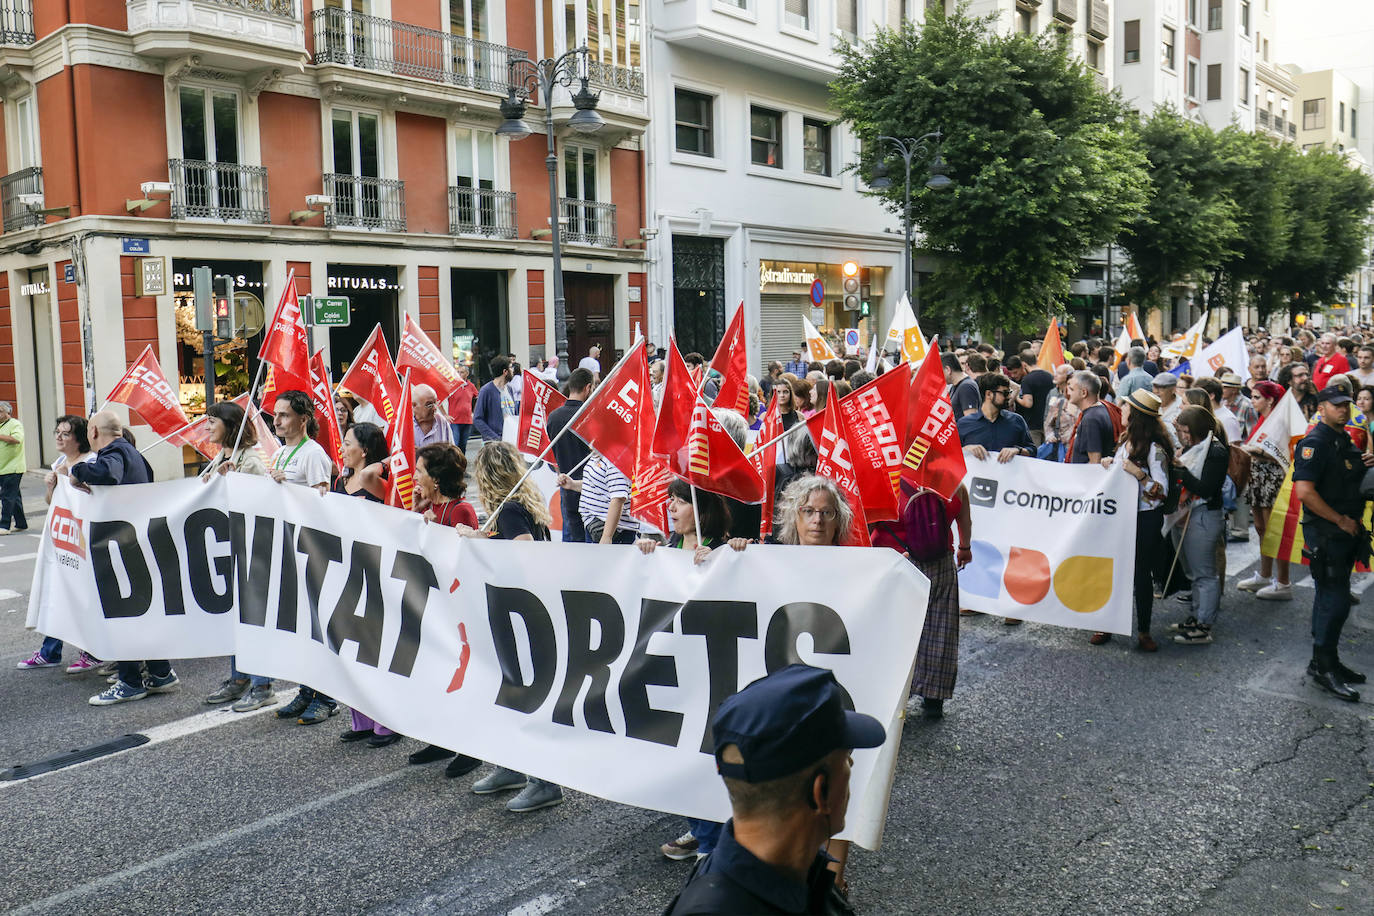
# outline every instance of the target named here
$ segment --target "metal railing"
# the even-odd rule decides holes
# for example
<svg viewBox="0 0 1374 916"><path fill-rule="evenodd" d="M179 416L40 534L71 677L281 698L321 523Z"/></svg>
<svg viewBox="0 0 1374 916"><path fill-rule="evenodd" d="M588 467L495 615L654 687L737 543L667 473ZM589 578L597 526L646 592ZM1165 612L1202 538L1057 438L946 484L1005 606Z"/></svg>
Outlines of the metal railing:
<svg viewBox="0 0 1374 916"><path fill-rule="evenodd" d="M598 61L588 61L587 75L590 86L641 96L645 95L644 73L636 68L618 66Z"/></svg>
<svg viewBox="0 0 1374 916"><path fill-rule="evenodd" d="M449 186L449 201L450 235L475 235L487 237L512 239L516 237L516 192L458 186Z"/></svg>
<svg viewBox="0 0 1374 916"><path fill-rule="evenodd" d="M298 22L302 21L300 6L300 0L207 0L211 4L252 12L265 13Z"/></svg>
<svg viewBox="0 0 1374 916"><path fill-rule="evenodd" d="M167 162L172 186L171 215L173 219L212 219L230 222L269 223L267 168L263 167L195 160L172 159Z"/></svg>
<svg viewBox="0 0 1374 916"><path fill-rule="evenodd" d="M1281 134L1285 133L1286 127L1286 122L1284 117L1280 115L1275 115L1273 118L1273 127L1275 131Z"/></svg>
<svg viewBox="0 0 1374 916"><path fill-rule="evenodd" d="M313 63L318 64L338 64L504 93L508 85L508 61L528 57L524 51L409 24L333 8L323 8L313 12L314 48Z"/></svg>
<svg viewBox="0 0 1374 916"><path fill-rule="evenodd" d="M26 45L34 43L36 38L34 27L32 0L0 0L0 45Z"/></svg>
<svg viewBox="0 0 1374 916"><path fill-rule="evenodd" d="M1260 126L1267 128L1270 126L1271 120L1271 115L1269 111L1264 109L1260 109L1257 114L1257 119Z"/></svg>
<svg viewBox="0 0 1374 916"><path fill-rule="evenodd" d="M563 219L562 240L571 244L582 244L600 247L618 247L615 233L616 209L615 204L566 198L560 198Z"/></svg>
<svg viewBox="0 0 1374 916"><path fill-rule="evenodd" d="M3 232L9 232L44 225L45 216L32 210L29 206L20 200L20 195L43 194L43 169L39 167L29 167L7 175L0 179L0 211L3 215Z"/></svg>
<svg viewBox="0 0 1374 916"><path fill-rule="evenodd" d="M331 228L345 226L401 232L406 231L404 180L327 173L323 177L324 194L332 198L333 204L326 212L326 226Z"/></svg>

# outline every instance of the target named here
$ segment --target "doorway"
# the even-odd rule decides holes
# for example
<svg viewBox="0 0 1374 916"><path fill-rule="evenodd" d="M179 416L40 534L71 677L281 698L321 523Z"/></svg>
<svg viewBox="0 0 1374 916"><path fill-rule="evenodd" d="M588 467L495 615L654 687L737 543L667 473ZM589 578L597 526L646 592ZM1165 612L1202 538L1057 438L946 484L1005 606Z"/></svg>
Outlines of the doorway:
<svg viewBox="0 0 1374 916"><path fill-rule="evenodd" d="M494 356L509 353L507 285L507 273L500 271L464 269L452 269L450 277L453 327L452 354L453 365L468 364L473 384L480 386L490 379L489 363Z"/></svg>
<svg viewBox="0 0 1374 916"><path fill-rule="evenodd" d="M608 372L616 357L614 346L614 278L608 275L586 274L569 274L564 272L564 285L566 304L566 322L569 350L569 369L575 368L579 361L587 356L592 345L601 347L600 361L604 372Z"/></svg>
<svg viewBox="0 0 1374 916"><path fill-rule="evenodd" d="M334 379L340 379L379 323L389 353L394 360L396 356L400 323L398 271L397 267L330 264L328 268L327 287L330 296L347 296L350 303L350 325L343 327L330 327L329 332L330 368Z"/></svg>

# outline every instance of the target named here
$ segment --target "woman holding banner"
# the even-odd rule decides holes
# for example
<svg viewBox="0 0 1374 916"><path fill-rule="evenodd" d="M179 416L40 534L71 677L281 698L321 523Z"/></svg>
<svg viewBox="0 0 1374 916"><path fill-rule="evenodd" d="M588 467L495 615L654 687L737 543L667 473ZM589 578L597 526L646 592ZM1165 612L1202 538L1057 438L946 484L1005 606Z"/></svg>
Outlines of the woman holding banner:
<svg viewBox="0 0 1374 916"><path fill-rule="evenodd" d="M532 481L526 478L524 464L514 445L503 441L488 441L475 459L475 472L480 498L487 511L495 515L493 538L522 541L551 541L549 529L552 520L542 495ZM564 800L560 785L499 766L471 786L475 794L484 795L515 789L522 790L505 805L510 812L525 813L560 804ZM456 530L467 536L484 537L483 532L459 525Z"/></svg>
<svg viewBox="0 0 1374 916"><path fill-rule="evenodd" d="M1173 641L1187 646L1212 643L1211 629L1219 609L1221 581L1218 571L1217 557L1224 533L1223 526L1222 490L1229 462L1229 452L1213 414L1202 406L1190 405L1182 410L1176 422L1185 451L1174 459L1175 468L1189 499L1179 544L1192 585L1191 601L1193 613L1184 623L1171 626L1177 632Z"/></svg>
<svg viewBox="0 0 1374 916"><path fill-rule="evenodd" d="M1169 487L1168 469L1174 458L1172 442L1160 419L1160 399L1147 389L1136 389L1122 403L1127 423L1113 457L1103 459L1103 467L1119 468L1137 480L1139 490L1136 527L1133 589L1137 624L1137 647L1144 652L1157 652L1158 646L1150 633L1154 592L1153 571L1158 563L1162 545L1163 502ZM1111 639L1110 633L1096 632L1088 640L1093 645L1103 645Z"/></svg>
<svg viewBox="0 0 1374 916"><path fill-rule="evenodd" d="M221 449L202 473L201 480L207 482L230 471L259 476L267 476L267 469L258 446L254 426L241 407L233 402L221 401L210 405L206 412L208 441ZM271 679L263 676L246 674L236 669L236 656L230 656L230 676L203 701L208 705L234 704L230 708L236 712L247 712L278 703Z"/></svg>
<svg viewBox="0 0 1374 916"><path fill-rule="evenodd" d="M1246 490L1246 497L1251 510L1253 524L1262 545L1265 536L1272 509L1286 473L1286 467L1265 450L1254 446L1246 446L1246 450L1252 457L1250 478ZM1258 573L1236 584L1239 589L1255 592L1257 596L1266 600L1291 600L1290 563L1285 559L1272 558L1262 553ZM1251 402L1257 414L1257 419L1247 439L1253 439L1284 394L1286 390L1274 381L1261 380L1251 382Z"/></svg>

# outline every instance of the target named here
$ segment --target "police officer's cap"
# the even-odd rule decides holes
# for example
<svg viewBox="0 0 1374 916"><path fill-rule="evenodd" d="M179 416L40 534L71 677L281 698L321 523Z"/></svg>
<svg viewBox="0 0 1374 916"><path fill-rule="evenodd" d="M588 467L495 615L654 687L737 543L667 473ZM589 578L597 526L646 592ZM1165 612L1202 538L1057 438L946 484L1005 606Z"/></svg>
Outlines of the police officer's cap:
<svg viewBox="0 0 1374 916"><path fill-rule="evenodd" d="M1343 386L1336 384L1332 384L1323 389L1318 396L1318 403L1324 403L1347 404L1352 401L1349 391Z"/></svg>
<svg viewBox="0 0 1374 916"><path fill-rule="evenodd" d="M831 671L796 663L755 681L721 703L712 724L718 770L723 776L751 783L769 781L794 773L837 749L875 748L885 742L885 730L877 718L844 709L840 687ZM729 763L722 761L722 749L736 744L744 763Z"/></svg>

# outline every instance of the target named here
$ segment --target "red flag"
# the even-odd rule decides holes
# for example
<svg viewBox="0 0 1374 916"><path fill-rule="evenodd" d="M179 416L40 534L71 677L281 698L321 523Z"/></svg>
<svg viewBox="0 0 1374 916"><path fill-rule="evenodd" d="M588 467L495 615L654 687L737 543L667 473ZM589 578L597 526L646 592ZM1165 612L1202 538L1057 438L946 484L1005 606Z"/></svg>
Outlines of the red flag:
<svg viewBox="0 0 1374 916"><path fill-rule="evenodd" d="M380 324L378 324L341 380L340 386L369 403L383 418L389 427L399 408L402 394L400 381L384 340Z"/></svg>
<svg viewBox="0 0 1374 916"><path fill-rule="evenodd" d="M387 504L409 510L413 503L415 452L410 376L407 372L393 421L389 421L387 434L391 488L388 493Z"/></svg>
<svg viewBox="0 0 1374 916"><path fill-rule="evenodd" d="M170 386L149 344L136 359L108 396L106 400L124 404L136 412L158 436L169 437L188 425L190 421L180 406L178 391Z"/></svg>
<svg viewBox="0 0 1374 916"><path fill-rule="evenodd" d="M840 400L840 410L846 436L854 452L855 469L867 520L872 523L897 519L899 513L897 493L903 460L903 442L907 418L907 400L910 390L907 366L903 363Z"/></svg>
<svg viewBox="0 0 1374 916"><path fill-rule="evenodd" d="M261 410L249 399L249 394L246 392L233 399L232 403L236 404L245 411L253 425L256 438L256 444L262 454L264 462L270 466L272 459L280 448L280 441L276 437L272 426L263 418Z"/></svg>
<svg viewBox="0 0 1374 916"><path fill-rule="evenodd" d="M173 444L192 447L205 458L213 460L221 450L221 445L209 442L209 417L202 416L181 429L168 438Z"/></svg>
<svg viewBox="0 0 1374 916"><path fill-rule="evenodd" d="M338 423L338 417L334 408L332 379L321 348L310 360L310 392L317 421L322 433L322 445L337 467L343 467L342 452L343 436Z"/></svg>
<svg viewBox="0 0 1374 916"><path fill-rule="evenodd" d="M641 457L641 461L632 483L629 515L652 525L665 533L669 533L669 523L667 514L668 486L675 476L662 460L651 456L646 451Z"/></svg>
<svg viewBox="0 0 1374 916"><path fill-rule="evenodd" d="M760 538L772 532L775 497L776 475L776 455L778 443L774 441L783 431L776 390L761 421L758 441L769 444L754 450L747 456L764 484L764 500L762 508Z"/></svg>
<svg viewBox="0 0 1374 916"><path fill-rule="evenodd" d="M903 459L902 480L916 486L933 490L950 499L965 477L966 467L951 404L946 389L937 346L932 343L931 352L923 362L912 383L908 436L910 442Z"/></svg>
<svg viewBox="0 0 1374 916"><path fill-rule="evenodd" d="M542 455L551 443L547 434L547 418L549 413L564 404L566 399L556 388L527 369L523 373L523 382L519 422L519 430L516 444L519 451L536 457Z"/></svg>
<svg viewBox="0 0 1374 916"><path fill-rule="evenodd" d="M734 410L744 416L748 417L749 391L747 380L747 355L745 338L743 302L735 312L730 324L715 353L709 368L722 374L720 387L713 406Z"/></svg>
<svg viewBox="0 0 1374 916"><path fill-rule="evenodd" d="M651 450L654 455L665 457L670 470L699 488L747 503L761 503L765 497L763 482L756 470L692 385L688 371L674 340L670 339L668 362Z"/></svg>
<svg viewBox="0 0 1374 916"><path fill-rule="evenodd" d="M444 401L462 382L455 368L409 314L407 314L396 362L396 372L402 372L408 368L412 370L412 378L416 384L426 384L433 388L439 401Z"/></svg>
<svg viewBox="0 0 1374 916"><path fill-rule="evenodd" d="M299 306L293 271L291 271L260 348L259 358L275 368L273 386L263 389L274 393L293 389L306 390L310 379L310 361L307 332Z"/></svg>
<svg viewBox="0 0 1374 916"><path fill-rule="evenodd" d="M818 454L817 475L828 478L835 482L846 496L853 515L851 527L844 541L847 546L871 546L863 505L863 501L856 474L854 453L842 428L843 422L840 411L827 408L808 419L807 424Z"/></svg>
<svg viewBox="0 0 1374 916"><path fill-rule="evenodd" d="M633 480L640 451L641 435L647 434L652 425L652 383L649 375L644 342L641 337L594 390L571 424L572 432L601 454L626 476Z"/></svg>

